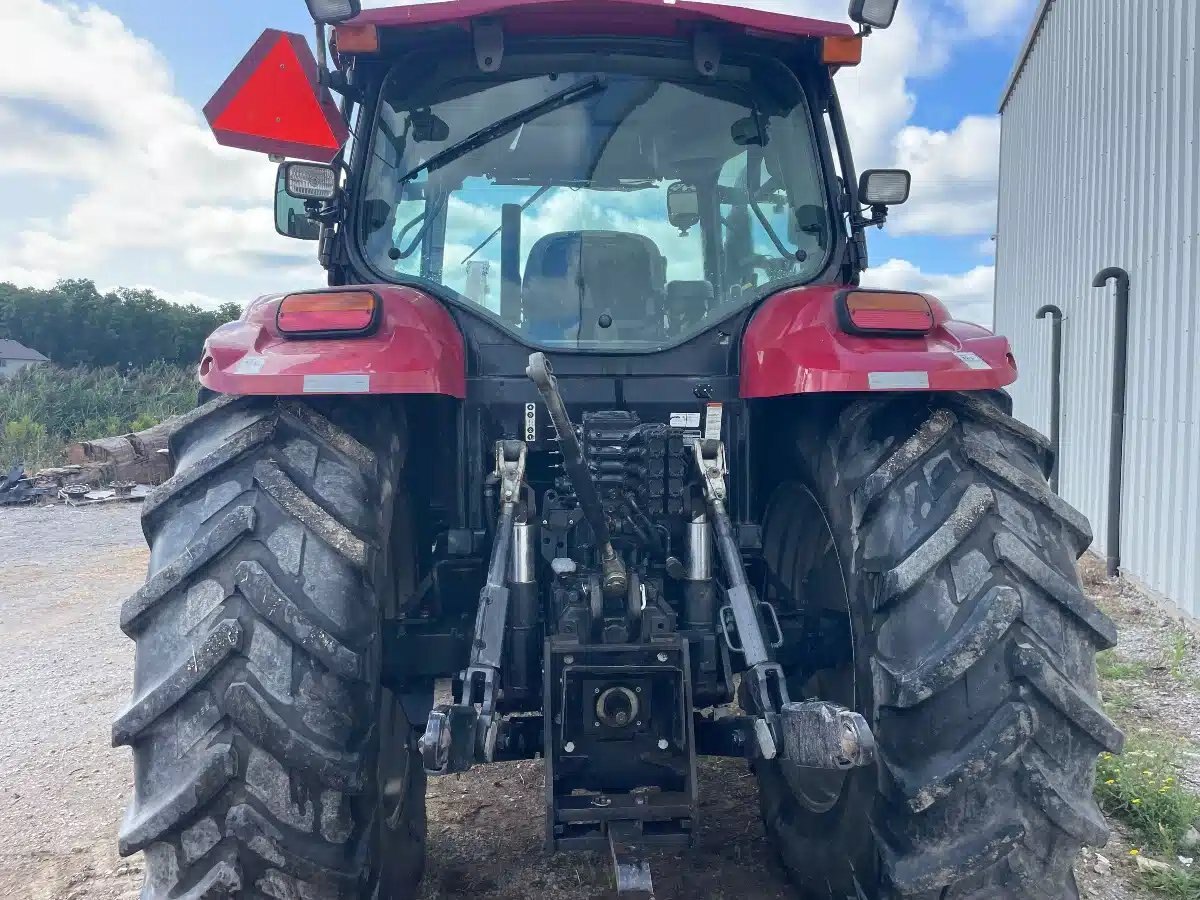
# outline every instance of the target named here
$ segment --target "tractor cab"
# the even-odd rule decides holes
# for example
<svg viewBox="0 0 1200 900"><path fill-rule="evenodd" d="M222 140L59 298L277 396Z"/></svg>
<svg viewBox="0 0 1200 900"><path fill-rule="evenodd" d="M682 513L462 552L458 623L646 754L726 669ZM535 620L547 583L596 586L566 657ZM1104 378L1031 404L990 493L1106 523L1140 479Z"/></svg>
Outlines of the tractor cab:
<svg viewBox="0 0 1200 900"><path fill-rule="evenodd" d="M668 4L639 0L534 1L475 0L360 12L333 29L331 73L312 63L294 37L269 32L207 110L219 139L229 144L295 156L306 139L309 159L335 158L326 167L291 162L281 173L277 194L277 228L300 240L320 237L331 283L407 284L500 328L524 345L555 351L648 352L674 347L783 287L854 281L867 260L861 231L907 197L907 173L874 172L856 184L831 77L839 68L859 63L864 33L890 23L895 3L855 2L852 12L864 28L693 1ZM283 89L309 114L279 117ZM272 41L298 55L294 65L278 68ZM316 93L294 76L300 70L316 75ZM256 83L260 115L245 110ZM335 114L329 88L344 96ZM265 78L278 82L275 91L260 90ZM329 138L354 134L344 146ZM317 49L325 57L323 27Z"/></svg>

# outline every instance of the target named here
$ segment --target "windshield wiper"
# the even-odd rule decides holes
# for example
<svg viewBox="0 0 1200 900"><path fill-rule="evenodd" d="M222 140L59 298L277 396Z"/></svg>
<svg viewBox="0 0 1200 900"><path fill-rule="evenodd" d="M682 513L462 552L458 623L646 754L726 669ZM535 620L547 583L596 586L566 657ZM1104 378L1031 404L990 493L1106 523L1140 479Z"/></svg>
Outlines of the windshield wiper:
<svg viewBox="0 0 1200 900"><path fill-rule="evenodd" d="M399 184L404 184L425 170L432 172L477 149L547 114L580 101L608 89L602 77L594 77L548 97L528 107L490 124L435 154L427 160L410 170L399 179Z"/></svg>

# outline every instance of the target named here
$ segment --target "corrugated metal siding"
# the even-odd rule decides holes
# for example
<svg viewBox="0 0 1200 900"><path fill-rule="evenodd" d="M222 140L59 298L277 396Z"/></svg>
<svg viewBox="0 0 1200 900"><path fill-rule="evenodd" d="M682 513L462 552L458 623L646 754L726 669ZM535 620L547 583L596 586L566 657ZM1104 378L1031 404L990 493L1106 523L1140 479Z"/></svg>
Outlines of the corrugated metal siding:
<svg viewBox="0 0 1200 900"><path fill-rule="evenodd" d="M1132 281L1122 558L1125 571L1196 616L1200 613L1200 293L1200 4L1195 0L1054 0L1003 114L998 242L996 328L1012 338L1022 374L1013 391L1018 417L1048 432L1050 322L1033 319L1040 306L1054 302L1064 309L1064 401L1060 493L1091 517L1098 549L1104 548L1112 353L1113 293L1089 287L1099 269L1115 265L1129 269Z"/></svg>

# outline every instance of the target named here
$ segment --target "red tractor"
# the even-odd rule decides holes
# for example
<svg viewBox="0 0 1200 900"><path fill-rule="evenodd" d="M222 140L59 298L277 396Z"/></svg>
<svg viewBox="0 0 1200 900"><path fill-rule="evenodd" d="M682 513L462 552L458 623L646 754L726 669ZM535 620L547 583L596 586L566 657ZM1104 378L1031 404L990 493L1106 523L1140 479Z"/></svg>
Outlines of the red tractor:
<svg viewBox="0 0 1200 900"><path fill-rule="evenodd" d="M459 0L360 12L357 0L307 0L318 26L315 58L303 37L268 31L205 109L220 142L282 156L276 194L279 232L316 242L329 287L261 298L207 340L199 370L206 401L177 427L170 446L175 474L144 505L151 577L123 607L122 628L137 642L135 698L114 724L115 742L133 746L137 788L119 837L122 854L146 851L145 898L414 898L423 871L426 779L498 761L543 758L547 847L611 852L622 895L653 890L645 848L688 848L697 830L697 756L743 757L759 779L763 820L802 896L813 898L1077 898L1071 861L1107 834L1091 795L1096 754L1120 749L1123 737L1098 706L1094 653L1115 643L1114 626L1081 591L1074 562L1091 541L1088 522L1047 488L1052 453L1042 437L1013 419L1003 387L1017 378L1009 344L921 294L860 288L868 230L909 194L905 171L855 171L833 73L860 60L864 34L891 24L897 0L854 0L849 25L689 0Z"/></svg>

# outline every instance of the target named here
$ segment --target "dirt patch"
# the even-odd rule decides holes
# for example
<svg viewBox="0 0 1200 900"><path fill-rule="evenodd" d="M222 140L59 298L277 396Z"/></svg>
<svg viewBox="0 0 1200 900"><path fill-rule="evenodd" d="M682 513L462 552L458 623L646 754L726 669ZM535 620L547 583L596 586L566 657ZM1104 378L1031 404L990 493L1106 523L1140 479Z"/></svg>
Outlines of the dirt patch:
<svg viewBox="0 0 1200 900"><path fill-rule="evenodd" d="M475 897L490 900L524 900L535 897L550 900L615 900L609 859L603 854L548 854L544 848L545 820L541 762L520 762L473 770L467 774L434 780L429 789L429 866L421 895L422 900L456 900ZM689 852L649 855L658 898L690 898L780 900L791 897L785 877L764 834L759 816L756 783L746 764L733 760L703 759L698 767L702 808L696 847Z"/></svg>
<svg viewBox="0 0 1200 900"><path fill-rule="evenodd" d="M0 773L0 897L28 900L132 900L140 893L141 859L120 860L114 838L131 787L129 751L110 748L109 722L129 697L133 647L116 626L120 602L142 582L147 556L134 507L122 507L19 509L0 512L0 658L6 663L0 689ZM429 866L421 900L533 900L614 900L609 862L603 854L546 854L541 762L520 762L477 769L464 775L432 780L429 792ZM650 857L659 898L778 900L792 896L759 820L756 783L743 762L705 759L700 764L701 821L695 850ZM1200 752L1195 723L1200 720L1200 669L1193 632L1181 658L1177 622L1128 584L1108 582L1094 560L1083 565L1086 586L1122 628L1116 660L1129 663L1136 674L1119 681L1121 727L1173 733L1192 750L1187 776L1200 791ZM1084 853L1077 868L1083 896L1100 900L1149 900L1153 895L1137 886L1128 837L1118 826L1108 848Z"/></svg>
<svg viewBox="0 0 1200 900"><path fill-rule="evenodd" d="M122 861L116 853L114 833L129 792L130 765L127 752L110 749L109 722L129 698L133 647L117 626L119 604L144 579L147 557L135 509L127 506L80 509L57 506L6 510L0 516L0 657L5 663L0 688L0 773L0 897L60 900L132 900L140 893L141 860Z"/></svg>

